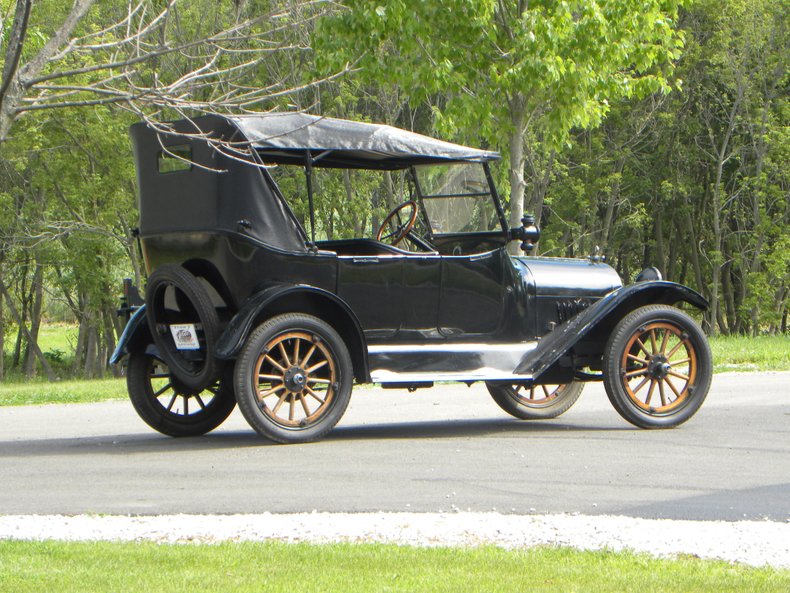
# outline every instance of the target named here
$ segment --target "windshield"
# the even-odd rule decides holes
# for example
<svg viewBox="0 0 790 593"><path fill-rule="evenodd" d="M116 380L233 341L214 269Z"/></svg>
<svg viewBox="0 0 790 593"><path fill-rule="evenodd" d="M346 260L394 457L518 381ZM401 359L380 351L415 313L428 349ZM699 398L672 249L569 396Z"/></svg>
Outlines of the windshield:
<svg viewBox="0 0 790 593"><path fill-rule="evenodd" d="M418 185L433 234L444 234L494 231L501 230L500 222L488 181L482 165L478 163L464 163L447 165L430 165L415 167Z"/></svg>

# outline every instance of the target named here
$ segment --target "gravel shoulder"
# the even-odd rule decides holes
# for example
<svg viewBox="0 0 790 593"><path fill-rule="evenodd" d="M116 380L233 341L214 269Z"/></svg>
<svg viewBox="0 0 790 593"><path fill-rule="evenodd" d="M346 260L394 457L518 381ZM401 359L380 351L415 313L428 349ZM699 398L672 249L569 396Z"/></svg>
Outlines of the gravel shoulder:
<svg viewBox="0 0 790 593"><path fill-rule="evenodd" d="M686 555L754 566L790 568L790 522L748 521L737 522L656 520L617 516L556 515L508 515L496 513L314 513L288 514L121 516L10 515L0 516L0 539L83 541L150 541L162 543L205 543L255 541L309 542L314 543L347 542L355 543L372 542L417 546L470 546L493 545L511 549L521 549L539 546L559 546L587 550L629 550L659 557Z"/></svg>

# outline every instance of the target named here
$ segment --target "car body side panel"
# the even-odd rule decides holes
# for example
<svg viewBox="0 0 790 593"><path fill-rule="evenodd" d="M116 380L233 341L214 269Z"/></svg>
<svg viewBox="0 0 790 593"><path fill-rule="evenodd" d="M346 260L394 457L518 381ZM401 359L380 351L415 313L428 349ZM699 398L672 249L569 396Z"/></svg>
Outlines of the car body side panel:
<svg viewBox="0 0 790 593"><path fill-rule="evenodd" d="M214 277L222 281L222 285L213 287L225 298L230 309L237 310L252 296L271 286L279 284L299 284L309 279L309 284L333 292L336 287L336 254L326 252L290 252L277 249L243 233L208 229L194 232L163 233L142 238L143 250L151 271L165 264L183 265L197 276ZM211 272L201 270L201 261Z"/></svg>

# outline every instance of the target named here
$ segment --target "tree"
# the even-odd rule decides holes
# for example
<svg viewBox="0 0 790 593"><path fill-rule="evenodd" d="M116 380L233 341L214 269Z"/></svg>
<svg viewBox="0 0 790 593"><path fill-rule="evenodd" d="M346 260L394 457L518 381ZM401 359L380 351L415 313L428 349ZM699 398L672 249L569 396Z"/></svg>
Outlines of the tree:
<svg viewBox="0 0 790 593"><path fill-rule="evenodd" d="M415 101L440 93L445 104L437 116L439 125L452 134L475 136L508 154L509 168L511 225L520 225L528 174L532 182L527 206L540 218L557 151L563 147L572 128L598 125L612 100L668 89L665 71L678 55L683 42L674 29L678 3L672 0L542 2L483 0L400 0L377 5L361 0L346 0L347 10L318 24L324 33L320 46L335 53L334 67L364 52L358 63L362 76L381 82L397 82Z"/></svg>

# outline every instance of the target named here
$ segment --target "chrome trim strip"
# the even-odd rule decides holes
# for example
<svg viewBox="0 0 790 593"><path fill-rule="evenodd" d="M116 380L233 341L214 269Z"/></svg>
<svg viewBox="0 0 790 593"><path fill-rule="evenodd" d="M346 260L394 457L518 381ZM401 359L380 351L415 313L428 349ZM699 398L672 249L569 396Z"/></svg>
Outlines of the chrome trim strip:
<svg viewBox="0 0 790 593"><path fill-rule="evenodd" d="M534 349L538 346L538 341L516 343L496 344L463 343L441 344L389 345L368 345L368 355L382 354L440 352L445 353L501 353L524 354Z"/></svg>
<svg viewBox="0 0 790 593"><path fill-rule="evenodd" d="M416 372L408 373L401 373L384 370L371 371L371 378L373 383L413 383L447 381L506 381L519 382L532 380L532 375L517 375L488 368L473 371L450 373L434 373L430 372L420 373Z"/></svg>

